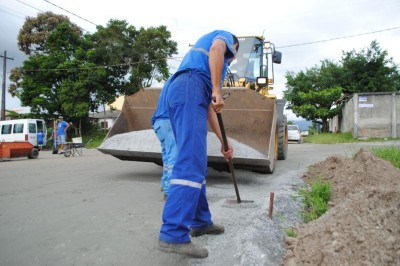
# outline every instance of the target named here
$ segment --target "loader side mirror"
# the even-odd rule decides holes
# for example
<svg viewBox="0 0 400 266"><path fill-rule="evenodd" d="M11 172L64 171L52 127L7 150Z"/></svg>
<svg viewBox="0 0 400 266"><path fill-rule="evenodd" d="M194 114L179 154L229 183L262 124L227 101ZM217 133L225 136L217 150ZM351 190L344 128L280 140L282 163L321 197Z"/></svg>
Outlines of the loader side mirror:
<svg viewBox="0 0 400 266"><path fill-rule="evenodd" d="M277 64L280 64L281 62L282 57L282 53L278 51L274 51L273 56L273 62Z"/></svg>

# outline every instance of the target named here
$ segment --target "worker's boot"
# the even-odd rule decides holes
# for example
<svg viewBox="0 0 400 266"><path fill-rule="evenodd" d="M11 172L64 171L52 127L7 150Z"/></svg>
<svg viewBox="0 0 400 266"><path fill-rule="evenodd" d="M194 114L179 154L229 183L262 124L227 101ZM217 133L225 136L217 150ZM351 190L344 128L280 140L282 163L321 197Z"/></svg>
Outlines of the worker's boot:
<svg viewBox="0 0 400 266"><path fill-rule="evenodd" d="M214 235L218 235L224 233L224 227L220 225L212 224L213 225L203 228L201 228L191 229L190 235L193 237L195 237L207 234Z"/></svg>
<svg viewBox="0 0 400 266"><path fill-rule="evenodd" d="M169 243L159 240L158 244L158 248L159 250L164 252L175 253L184 255L188 257L197 258L204 258L208 257L208 250L202 247L197 246L190 242L184 243Z"/></svg>

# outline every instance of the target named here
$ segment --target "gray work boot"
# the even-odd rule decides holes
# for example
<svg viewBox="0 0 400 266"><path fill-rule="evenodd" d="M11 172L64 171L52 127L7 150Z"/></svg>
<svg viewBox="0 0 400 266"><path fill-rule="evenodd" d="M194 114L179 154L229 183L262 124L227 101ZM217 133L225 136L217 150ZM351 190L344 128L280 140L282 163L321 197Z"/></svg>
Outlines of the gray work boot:
<svg viewBox="0 0 400 266"><path fill-rule="evenodd" d="M218 235L224 233L224 227L220 225L212 224L213 225L203 228L201 228L191 229L190 235L193 237L195 237L207 234L214 235Z"/></svg>
<svg viewBox="0 0 400 266"><path fill-rule="evenodd" d="M190 242L184 243L169 243L159 240L158 244L158 248L159 250L164 252L175 253L184 255L188 257L197 258L204 258L208 257L208 250L202 247L197 246Z"/></svg>

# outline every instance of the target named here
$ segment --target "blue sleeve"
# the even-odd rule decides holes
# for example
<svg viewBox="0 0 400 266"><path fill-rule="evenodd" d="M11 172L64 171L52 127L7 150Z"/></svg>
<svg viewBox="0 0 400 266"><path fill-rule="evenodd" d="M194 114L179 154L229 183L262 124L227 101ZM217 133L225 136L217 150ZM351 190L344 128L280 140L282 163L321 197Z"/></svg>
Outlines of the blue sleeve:
<svg viewBox="0 0 400 266"><path fill-rule="evenodd" d="M213 41L217 39L223 40L225 42L228 49L231 54L231 56L230 58L234 56L235 52L233 46L233 37L231 33L225 31L221 31L214 37Z"/></svg>

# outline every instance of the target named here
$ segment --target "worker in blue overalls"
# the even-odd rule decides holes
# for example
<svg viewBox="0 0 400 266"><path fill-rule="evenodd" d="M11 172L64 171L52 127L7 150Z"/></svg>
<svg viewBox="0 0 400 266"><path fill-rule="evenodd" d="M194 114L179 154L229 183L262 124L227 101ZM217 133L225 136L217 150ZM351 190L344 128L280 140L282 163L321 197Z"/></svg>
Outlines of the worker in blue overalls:
<svg viewBox="0 0 400 266"><path fill-rule="evenodd" d="M226 31L216 30L201 37L184 57L176 73L172 76L170 85L166 89L166 94L170 120L174 133L178 151L170 182L169 194L165 204L162 217L163 221L160 232L158 247L160 251L182 254L189 257L204 258L208 256L208 250L192 244L190 236L198 236L206 234L220 234L224 233L224 226L213 224L206 196L206 188L205 179L207 175L207 119L212 129L221 142L221 152L227 160L233 157L233 149L228 142L228 151L224 151L222 136L217 119L216 112L221 112L224 106L221 90L228 66L235 57L239 47L238 39L232 34Z"/></svg>
<svg viewBox="0 0 400 266"><path fill-rule="evenodd" d="M174 135L169 117L166 100L166 89L170 83L170 78L164 85L159 97L157 107L151 119L151 124L154 131L161 144L161 150L163 165L163 173L160 182L164 196L165 201L169 193L170 181L172 174L172 170L175 163L177 152L177 148Z"/></svg>

